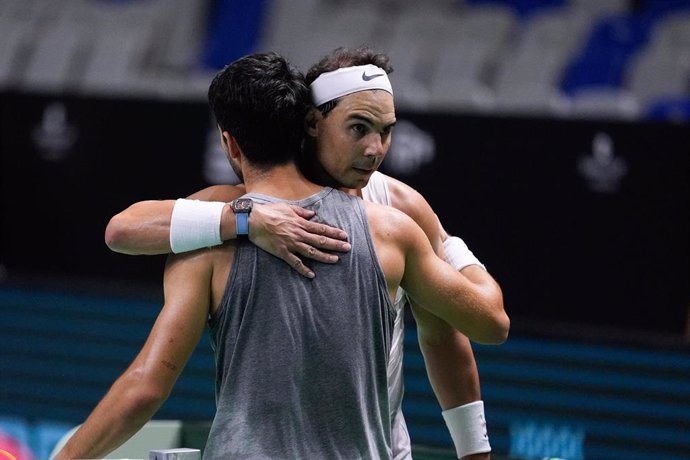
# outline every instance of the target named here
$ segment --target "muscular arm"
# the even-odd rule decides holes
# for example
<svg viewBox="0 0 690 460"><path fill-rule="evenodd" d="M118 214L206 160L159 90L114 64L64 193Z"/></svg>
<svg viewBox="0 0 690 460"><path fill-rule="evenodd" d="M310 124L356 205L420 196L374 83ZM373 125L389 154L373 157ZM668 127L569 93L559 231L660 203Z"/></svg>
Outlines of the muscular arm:
<svg viewBox="0 0 690 460"><path fill-rule="evenodd" d="M424 356L427 370L432 387L443 410L481 399L479 379L474 356L468 339L449 324L422 308L412 300L411 305L417 326L420 348ZM438 256L443 257L442 242L447 236L440 226L437 217L428 203L419 193L405 184L392 178L387 178L393 206L409 215L423 229ZM469 282L481 288L477 292L485 297L485 302L496 302L502 309L502 296L499 286L487 272L479 266L474 265L463 268L461 272Z"/></svg>
<svg viewBox="0 0 690 460"><path fill-rule="evenodd" d="M442 260L434 253L426 236L416 223L403 213L387 208L388 214L383 223L383 233L380 228L377 232L399 245L404 255L404 270L400 284L420 307L441 319L476 342L494 344L503 342L507 337L510 322L501 303L492 302L488 293L472 283Z"/></svg>
<svg viewBox="0 0 690 460"><path fill-rule="evenodd" d="M58 454L56 460L79 458L101 458L118 447L138 431L153 415L167 398L176 380L201 337L209 310L209 299L211 268L195 253L183 256L172 256L166 267L164 280L165 286L165 303L143 348L130 366L115 382L84 423Z"/></svg>
<svg viewBox="0 0 690 460"><path fill-rule="evenodd" d="M106 228L105 235L105 242L111 250L125 254L136 255L148 255L167 254L172 252L170 245L170 223L175 200L149 200L136 203L112 217ZM205 201L211 201L228 202L244 194L244 186L212 186L192 194L187 198ZM230 219L231 209L227 205L223 210L223 217L221 227L221 235L224 240L235 237L234 219Z"/></svg>
<svg viewBox="0 0 690 460"><path fill-rule="evenodd" d="M348 252L350 247L347 241L347 234L342 230L308 220L314 216L314 212L284 203L272 203L263 205L256 205L249 218L249 239L255 244L266 251L282 259L304 276L313 276L311 270L301 262L301 257L307 257L323 263L336 263L339 257L326 251ZM111 219L106 229L105 240L110 249L116 252L134 255L150 255L171 253L170 232L172 212L175 205L175 200L150 201L135 203ZM244 194L244 186L219 185L207 188L187 198L204 201L228 202ZM236 238L235 218L230 206L226 204L223 208L220 223L220 237L224 241Z"/></svg>
<svg viewBox="0 0 690 460"><path fill-rule="evenodd" d="M481 394L479 376L472 348L467 337L443 320L432 314L411 300L411 309L417 324L418 340L431 386L443 411L481 400ZM392 178L387 178L393 206L409 215L424 231L438 257L444 257L442 243L448 236L442 229L434 212L425 199L417 192L406 184ZM477 265L462 268L461 272L471 283L484 288L478 292L487 294L486 301L500 303L502 309L502 298L500 287L483 268ZM490 456L489 452L462 457L466 460L488 460Z"/></svg>

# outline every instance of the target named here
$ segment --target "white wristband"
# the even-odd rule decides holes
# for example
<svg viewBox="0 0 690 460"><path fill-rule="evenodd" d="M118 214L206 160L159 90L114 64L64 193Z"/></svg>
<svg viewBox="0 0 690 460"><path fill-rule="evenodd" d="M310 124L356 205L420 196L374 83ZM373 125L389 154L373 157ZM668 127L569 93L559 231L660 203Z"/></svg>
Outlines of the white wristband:
<svg viewBox="0 0 690 460"><path fill-rule="evenodd" d="M443 246L445 254L445 260L452 266L459 271L468 266L473 265L478 265L485 269L485 267L474 255L461 238L453 236L449 236L443 243Z"/></svg>
<svg viewBox="0 0 690 460"><path fill-rule="evenodd" d="M205 202L197 200L178 199L175 203L172 214L170 228L170 245L173 253L180 253L222 244L220 229L222 210L226 203L220 202Z"/></svg>
<svg viewBox="0 0 690 460"><path fill-rule="evenodd" d="M484 414L484 406L483 401L479 400L474 402L450 409L442 412L442 414L455 446L458 458L474 454L491 452Z"/></svg>

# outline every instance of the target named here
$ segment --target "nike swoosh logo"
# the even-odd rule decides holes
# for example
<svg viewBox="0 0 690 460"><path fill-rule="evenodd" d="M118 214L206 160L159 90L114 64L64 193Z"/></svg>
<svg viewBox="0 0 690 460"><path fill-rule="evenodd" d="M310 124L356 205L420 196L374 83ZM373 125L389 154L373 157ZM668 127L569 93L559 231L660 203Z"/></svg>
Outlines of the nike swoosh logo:
<svg viewBox="0 0 690 460"><path fill-rule="evenodd" d="M362 80L367 81L369 81L375 78L386 75L384 74L379 74L367 75L366 72L363 72L362 76Z"/></svg>

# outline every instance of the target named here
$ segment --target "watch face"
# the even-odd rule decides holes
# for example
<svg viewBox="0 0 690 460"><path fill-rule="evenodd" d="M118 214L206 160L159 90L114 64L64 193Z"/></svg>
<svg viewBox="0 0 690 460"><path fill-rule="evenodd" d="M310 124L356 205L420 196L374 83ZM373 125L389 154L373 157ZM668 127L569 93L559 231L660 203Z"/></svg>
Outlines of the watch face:
<svg viewBox="0 0 690 460"><path fill-rule="evenodd" d="M236 212L249 212L252 208L252 199L248 199L244 198L246 199L238 199L234 201L233 206L233 210Z"/></svg>

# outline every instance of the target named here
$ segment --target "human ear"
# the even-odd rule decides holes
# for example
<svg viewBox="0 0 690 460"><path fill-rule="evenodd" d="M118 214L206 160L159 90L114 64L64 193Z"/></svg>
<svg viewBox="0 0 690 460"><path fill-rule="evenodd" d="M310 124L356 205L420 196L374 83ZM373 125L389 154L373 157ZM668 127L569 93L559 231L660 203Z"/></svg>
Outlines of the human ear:
<svg viewBox="0 0 690 460"><path fill-rule="evenodd" d="M223 149L223 150L227 152L228 148L228 140L225 135L230 136L230 135L227 131L223 131L221 127L219 126L218 125L218 130L220 138L221 145Z"/></svg>
<svg viewBox="0 0 690 460"><path fill-rule="evenodd" d="M223 139L229 156L237 160L241 157L242 153L241 149L235 138L230 134L226 130L223 133Z"/></svg>
<svg viewBox="0 0 690 460"><path fill-rule="evenodd" d="M321 112L315 108L310 109L305 118L305 131L306 135L312 137L316 138L318 133L318 122L322 117Z"/></svg>

